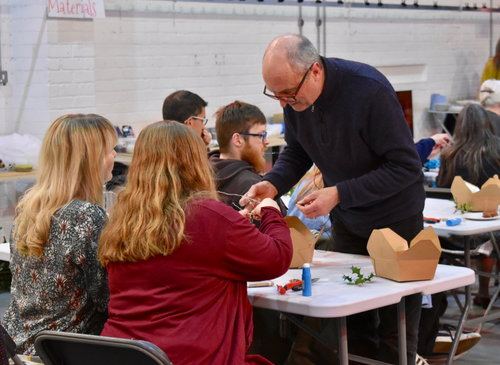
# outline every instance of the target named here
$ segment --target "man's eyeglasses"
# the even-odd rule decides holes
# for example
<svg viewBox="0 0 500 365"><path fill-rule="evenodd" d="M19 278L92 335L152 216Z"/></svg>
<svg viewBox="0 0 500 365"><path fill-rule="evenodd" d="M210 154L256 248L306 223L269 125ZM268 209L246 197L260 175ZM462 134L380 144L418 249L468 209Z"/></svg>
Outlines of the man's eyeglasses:
<svg viewBox="0 0 500 365"><path fill-rule="evenodd" d="M262 138L262 142L264 143L266 138L267 138L267 132L261 133L263 134L259 134L244 132L239 132L238 134L242 135L246 135L251 136L260 137ZM231 140L233 136L232 134L231 138Z"/></svg>
<svg viewBox="0 0 500 365"><path fill-rule="evenodd" d="M189 117L195 119L202 120L203 124L206 125L209 119L207 118L195 116L193 116ZM187 119L183 122L185 124L189 119L189 118Z"/></svg>
<svg viewBox="0 0 500 365"><path fill-rule="evenodd" d="M293 96L285 97L277 96L273 94L269 94L265 91L267 91L267 87L265 85L264 89L263 94L271 98L276 100L280 100L286 102L297 102L296 97L301 87L305 81L308 74L312 67L313 67L314 63L309 67L302 80L296 90Z"/></svg>

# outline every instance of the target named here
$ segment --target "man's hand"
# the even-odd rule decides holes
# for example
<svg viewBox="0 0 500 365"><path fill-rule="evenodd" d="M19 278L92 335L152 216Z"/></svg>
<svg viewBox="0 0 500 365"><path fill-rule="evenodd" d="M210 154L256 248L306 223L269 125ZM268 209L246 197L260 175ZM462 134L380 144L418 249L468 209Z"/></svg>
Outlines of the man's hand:
<svg viewBox="0 0 500 365"><path fill-rule="evenodd" d="M328 187L313 192L305 197L299 202L296 203L297 208L304 214L306 218L310 219L314 219L318 217L328 215L333 208L340 202L339 197L338 191L336 187Z"/></svg>
<svg viewBox="0 0 500 365"><path fill-rule="evenodd" d="M443 134L436 134L430 137L435 141L435 145L432 150L428 158L429 159L433 158L435 156L442 151L445 147L449 146L453 142L451 138L445 133L441 133Z"/></svg>
<svg viewBox="0 0 500 365"><path fill-rule="evenodd" d="M253 185L247 193L240 199L239 204L240 206L245 207L247 211L254 209L258 204L266 198L274 199L278 193L277 189L270 182L266 181L261 182Z"/></svg>
<svg viewBox="0 0 500 365"><path fill-rule="evenodd" d="M206 130L204 128L201 136L203 140L207 147L207 149L210 144L212 139L212 134Z"/></svg>

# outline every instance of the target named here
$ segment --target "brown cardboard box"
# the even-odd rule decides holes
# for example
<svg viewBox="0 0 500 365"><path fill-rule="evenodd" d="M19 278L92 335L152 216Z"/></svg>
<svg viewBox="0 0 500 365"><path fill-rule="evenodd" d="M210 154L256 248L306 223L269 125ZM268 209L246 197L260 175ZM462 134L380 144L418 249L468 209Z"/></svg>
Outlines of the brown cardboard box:
<svg viewBox="0 0 500 365"><path fill-rule="evenodd" d="M309 229L298 217L292 216L286 216L285 219L289 228L293 244L293 257L289 268L299 268L305 263L311 263L313 257L315 244L320 237L324 229L324 226L316 238L314 235Z"/></svg>
<svg viewBox="0 0 500 365"><path fill-rule="evenodd" d="M410 242L410 249L408 246L407 241L388 228L373 231L368 242L367 248L370 255L375 272L377 276L400 282L409 281L432 280L434 276L441 253L441 248L438 237L434 232L432 227L428 227L428 231L423 230Z"/></svg>
<svg viewBox="0 0 500 365"><path fill-rule="evenodd" d="M472 211L497 211L500 200L500 181L497 174L494 177L489 179L483 185L480 189L472 184L466 182L459 176L455 177L451 186L451 191L458 207L464 204L472 206Z"/></svg>

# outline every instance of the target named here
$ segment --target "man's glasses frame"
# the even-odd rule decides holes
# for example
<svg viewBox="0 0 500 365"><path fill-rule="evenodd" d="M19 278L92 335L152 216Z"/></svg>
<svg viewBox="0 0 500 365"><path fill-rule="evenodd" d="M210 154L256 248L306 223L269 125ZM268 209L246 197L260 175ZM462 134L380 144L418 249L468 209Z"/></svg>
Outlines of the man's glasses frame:
<svg viewBox="0 0 500 365"><path fill-rule="evenodd" d="M243 135L245 135L257 137L261 137L262 139L262 143L264 143L266 138L267 138L267 131L261 134L252 133L244 132L238 132L238 134ZM234 135L234 133L231 137L231 140Z"/></svg>
<svg viewBox="0 0 500 365"><path fill-rule="evenodd" d="M201 120L205 126L207 124L209 119L205 117L192 116L190 117L183 122L185 124L189 119L190 118Z"/></svg>
<svg viewBox="0 0 500 365"><path fill-rule="evenodd" d="M289 97L283 97L277 96L273 94L269 94L265 91L267 91L267 86L265 85L264 89L263 94L275 100L280 100L286 102L297 102L296 97L299 92L301 87L305 81L308 74L316 62L315 61L309 68L306 72L302 80L296 90L293 96Z"/></svg>

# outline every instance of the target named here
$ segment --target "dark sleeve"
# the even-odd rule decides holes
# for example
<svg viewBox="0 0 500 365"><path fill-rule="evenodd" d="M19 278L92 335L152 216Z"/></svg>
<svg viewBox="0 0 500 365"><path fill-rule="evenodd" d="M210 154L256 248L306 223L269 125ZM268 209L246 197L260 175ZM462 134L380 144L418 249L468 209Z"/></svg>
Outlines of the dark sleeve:
<svg viewBox="0 0 500 365"><path fill-rule="evenodd" d="M226 244L225 271L230 280L241 281L256 281L273 279L282 275L287 271L291 262L293 254L293 247L289 229L279 211L271 207L266 207L262 209L261 224L258 230L244 218L234 221L232 226L228 233Z"/></svg>
<svg viewBox="0 0 500 365"><path fill-rule="evenodd" d="M428 139L422 139L415 144L417 151L422 163L422 165L425 164L432 150L435 145L435 141L431 138L426 138Z"/></svg>
<svg viewBox="0 0 500 365"><path fill-rule="evenodd" d="M340 206L344 209L361 206L390 198L416 182L422 177L422 165L400 105L394 92L389 91L386 87L381 86L371 101L370 110L363 133L363 138L375 155L382 158L382 164L377 168L356 178L350 179L336 184L340 199Z"/></svg>
<svg viewBox="0 0 500 365"><path fill-rule="evenodd" d="M264 180L266 180L273 184L278 189L278 197L280 197L288 192L305 174L309 170L313 164L313 162L297 140L294 133L289 129L285 129L285 140L287 144L273 167L273 169L264 176ZM286 110L284 110L284 116L286 119Z"/></svg>

